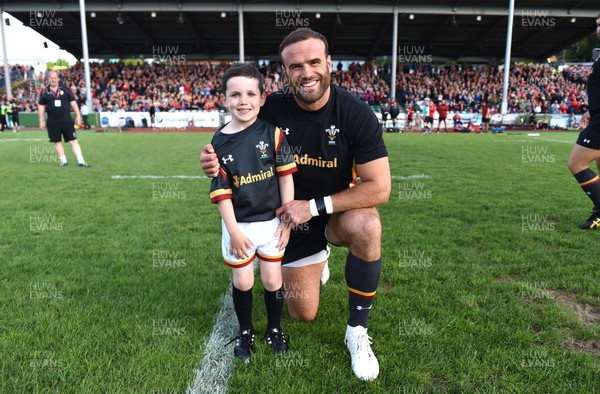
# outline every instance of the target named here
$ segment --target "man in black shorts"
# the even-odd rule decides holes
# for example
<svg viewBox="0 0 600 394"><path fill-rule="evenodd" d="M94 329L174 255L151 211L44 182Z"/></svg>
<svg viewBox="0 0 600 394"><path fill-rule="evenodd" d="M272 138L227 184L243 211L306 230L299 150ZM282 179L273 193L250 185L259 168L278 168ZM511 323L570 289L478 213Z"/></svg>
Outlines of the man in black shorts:
<svg viewBox="0 0 600 394"><path fill-rule="evenodd" d="M300 28L289 34L280 45L280 53L288 83L283 89L270 95L259 115L285 132L299 171L294 173L295 199L277 210L278 216L293 227L289 243L283 260L282 273L289 314L296 320L309 321L315 319L319 305L320 279L328 258L328 241L335 245L347 246L349 250L345 266L350 314L346 330L345 342L350 352L353 372L361 380L373 380L379 375L379 364L371 348L367 330L368 317L377 288L382 265L381 245L382 229L379 214L374 207L388 201L391 188L390 168L379 122L369 106L338 87L330 84L331 62L326 38L309 28ZM211 145L206 145L200 157L201 165L207 176L214 177L218 172L218 161Z"/></svg>
<svg viewBox="0 0 600 394"><path fill-rule="evenodd" d="M587 88L589 110L583 116L580 122L580 128L584 129L580 133L577 141L573 148L568 161L568 166L572 173L578 181L580 186L592 201L594 205L592 214L586 221L578 225L580 229L596 229L600 228L600 178L588 167L592 161L596 161L597 166L600 171L600 57L594 61L588 81ZM600 13L598 13L596 21L597 26L596 31L598 40L600 41Z"/></svg>
<svg viewBox="0 0 600 394"><path fill-rule="evenodd" d="M55 149L60 160L60 167L66 167L68 163L64 151L62 144L62 137L65 142L69 142L76 157L80 167L90 167L85 161L82 154L81 148L78 143L71 114L71 109L75 112L77 125L81 125L82 119L75 97L69 90L64 87L59 86L58 72L52 71L48 74L49 82L49 86L41 92L38 105L39 119L39 127L43 130L47 126L49 141L55 144ZM45 116L47 111L47 123Z"/></svg>

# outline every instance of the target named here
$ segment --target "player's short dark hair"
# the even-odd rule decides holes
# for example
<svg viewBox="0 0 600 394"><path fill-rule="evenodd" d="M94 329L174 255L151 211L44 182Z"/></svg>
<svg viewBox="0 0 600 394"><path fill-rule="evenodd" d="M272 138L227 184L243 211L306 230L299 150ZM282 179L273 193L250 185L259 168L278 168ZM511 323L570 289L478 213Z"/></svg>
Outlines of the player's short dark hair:
<svg viewBox="0 0 600 394"><path fill-rule="evenodd" d="M257 79L260 92L262 95L264 92L263 79L262 75L259 71L254 65L246 63L239 63L232 65L224 72L222 80L222 93L226 94L228 80L234 77L240 76Z"/></svg>
<svg viewBox="0 0 600 394"><path fill-rule="evenodd" d="M279 48L279 52L280 58L284 49L288 46L296 43L310 39L317 39L321 40L324 44L326 58L329 54L328 43L326 38L321 34L311 29L306 27L302 27L295 30L290 33L285 37L281 43Z"/></svg>

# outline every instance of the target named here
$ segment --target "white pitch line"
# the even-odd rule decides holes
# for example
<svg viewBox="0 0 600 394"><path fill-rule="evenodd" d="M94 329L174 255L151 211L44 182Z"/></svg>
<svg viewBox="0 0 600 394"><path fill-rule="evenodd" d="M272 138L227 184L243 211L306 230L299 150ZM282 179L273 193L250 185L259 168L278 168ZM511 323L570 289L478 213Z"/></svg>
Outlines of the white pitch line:
<svg viewBox="0 0 600 394"><path fill-rule="evenodd" d="M576 142L574 141L569 141L559 140L551 139L539 138L539 140L550 142L562 143L569 144L573 144Z"/></svg>
<svg viewBox="0 0 600 394"><path fill-rule="evenodd" d="M415 175L404 176L392 175L391 179L422 179L431 178L431 176L430 175L422 174L413 174Z"/></svg>
<svg viewBox="0 0 600 394"><path fill-rule="evenodd" d="M43 139L35 139L17 138L11 138L9 139L0 139L0 142L13 142L32 141L48 141L48 139L47 138Z"/></svg>
<svg viewBox="0 0 600 394"><path fill-rule="evenodd" d="M224 394L227 392L229 379L233 370L233 346L224 346L228 341L237 334L237 321L232 301L231 290L230 286L224 297L222 306L217 317L211 334L204 351L204 356L195 372L195 378L193 383L187 389L187 394L214 394Z"/></svg>
<svg viewBox="0 0 600 394"><path fill-rule="evenodd" d="M535 138L536 139L524 140L492 140L493 142L498 143L529 143L541 141L550 142L561 143L570 144L574 144L575 142L560 140L553 139Z"/></svg>

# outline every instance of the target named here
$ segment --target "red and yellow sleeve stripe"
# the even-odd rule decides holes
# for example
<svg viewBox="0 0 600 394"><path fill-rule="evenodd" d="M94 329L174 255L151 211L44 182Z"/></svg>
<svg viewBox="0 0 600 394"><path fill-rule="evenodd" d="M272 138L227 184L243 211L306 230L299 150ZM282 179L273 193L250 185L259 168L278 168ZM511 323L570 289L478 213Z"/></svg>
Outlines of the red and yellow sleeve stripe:
<svg viewBox="0 0 600 394"><path fill-rule="evenodd" d="M286 165L278 166L277 165L276 170L277 176L281 176L291 174L298 171L297 167L295 162L293 162Z"/></svg>
<svg viewBox="0 0 600 394"><path fill-rule="evenodd" d="M274 139L276 147L275 148L276 151L280 149L281 143L282 143L284 134L281 131L279 127L275 127L275 130Z"/></svg>
<svg viewBox="0 0 600 394"><path fill-rule="evenodd" d="M352 174L352 180L349 184L349 186L350 188L355 186L357 183L358 173L355 161L353 159L352 170L351 168Z"/></svg>
<svg viewBox="0 0 600 394"><path fill-rule="evenodd" d="M227 199L231 199L232 197L232 190L230 189L218 189L210 193L210 195L211 203L215 203L221 200Z"/></svg>

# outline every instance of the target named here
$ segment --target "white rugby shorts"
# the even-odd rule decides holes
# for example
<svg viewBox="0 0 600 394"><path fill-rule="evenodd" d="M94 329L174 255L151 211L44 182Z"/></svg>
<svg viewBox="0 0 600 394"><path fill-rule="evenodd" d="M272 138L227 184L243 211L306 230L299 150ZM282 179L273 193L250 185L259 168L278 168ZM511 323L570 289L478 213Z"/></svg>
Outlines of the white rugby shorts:
<svg viewBox="0 0 600 394"><path fill-rule="evenodd" d="M280 250L276 248L280 238L275 236L276 229L281 221L276 217L269 221L256 222L238 223L241 232L249 239L253 246L248 251L248 258L244 259L239 259L233 254L229 252L230 248L230 236L224 223L222 220L222 252L225 264L232 268L241 268L253 262L256 257L263 261L276 263L280 264L283 258L285 250Z"/></svg>

